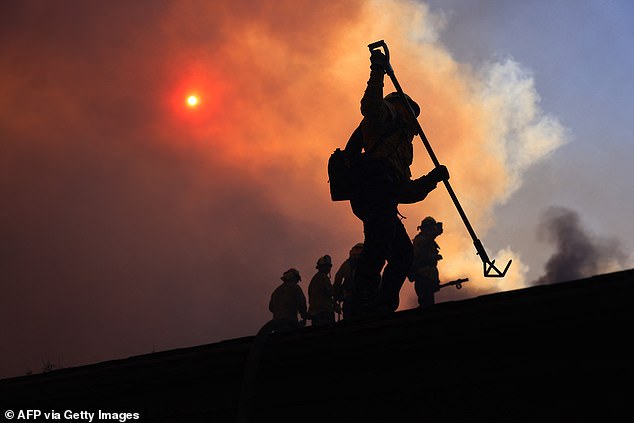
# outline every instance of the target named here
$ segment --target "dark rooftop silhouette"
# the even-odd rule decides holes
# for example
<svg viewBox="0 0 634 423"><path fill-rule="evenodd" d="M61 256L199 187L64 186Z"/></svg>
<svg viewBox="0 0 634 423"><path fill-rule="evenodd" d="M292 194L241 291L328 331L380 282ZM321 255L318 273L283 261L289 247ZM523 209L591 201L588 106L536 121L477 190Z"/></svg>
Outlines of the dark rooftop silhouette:
<svg viewBox="0 0 634 423"><path fill-rule="evenodd" d="M253 381L250 400L251 421L356 421L360 422L433 421L631 421L630 401L633 392L634 348L631 341L634 318L634 269L561 283L534 287L438 304L423 312L412 310L398 312L386 318L358 321L271 335L264 343L260 358L251 355ZM0 401L5 409L78 410L140 413L140 421L165 422L236 422L245 368L254 337L246 337L212 344L156 353L0 381Z"/></svg>

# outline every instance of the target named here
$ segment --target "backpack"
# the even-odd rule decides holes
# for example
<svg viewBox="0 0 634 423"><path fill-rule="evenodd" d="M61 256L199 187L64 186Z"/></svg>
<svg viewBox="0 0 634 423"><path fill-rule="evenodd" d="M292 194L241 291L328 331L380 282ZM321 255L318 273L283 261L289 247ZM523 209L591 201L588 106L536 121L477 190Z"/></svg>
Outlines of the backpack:
<svg viewBox="0 0 634 423"><path fill-rule="evenodd" d="M359 154L355 154L348 151L337 148L331 155L328 161L328 171L330 191L332 201L343 201L350 200L352 192L357 184L360 175L358 162L361 158ZM363 139L360 127L358 127L351 136L348 145L353 145L358 146L359 152Z"/></svg>
<svg viewBox="0 0 634 423"><path fill-rule="evenodd" d="M331 154L328 163L328 172L331 197L332 201L341 201L350 200L350 195L354 186L355 172L347 153L338 148Z"/></svg>

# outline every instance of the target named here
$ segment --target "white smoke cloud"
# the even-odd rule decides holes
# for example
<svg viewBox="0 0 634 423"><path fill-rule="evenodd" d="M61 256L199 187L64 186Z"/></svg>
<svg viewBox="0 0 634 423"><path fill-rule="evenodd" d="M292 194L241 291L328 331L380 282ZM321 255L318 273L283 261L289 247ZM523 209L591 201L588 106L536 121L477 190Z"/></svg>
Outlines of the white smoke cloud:
<svg viewBox="0 0 634 423"><path fill-rule="evenodd" d="M531 71L510 57L500 61L487 64L480 70L481 85L478 93L481 103L491 115L490 124L490 135L497 152L506 165L510 178L508 188L500 199L503 203L521 186L524 173L532 166L546 158L551 153L566 143L567 132L557 118L544 112L540 107L540 97L535 87L535 81Z"/></svg>

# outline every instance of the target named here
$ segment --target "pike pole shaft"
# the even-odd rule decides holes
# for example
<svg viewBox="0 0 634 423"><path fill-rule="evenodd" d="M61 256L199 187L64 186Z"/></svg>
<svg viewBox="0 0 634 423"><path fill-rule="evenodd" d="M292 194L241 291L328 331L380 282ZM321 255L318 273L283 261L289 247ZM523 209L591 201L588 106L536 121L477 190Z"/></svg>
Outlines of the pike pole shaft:
<svg viewBox="0 0 634 423"><path fill-rule="evenodd" d="M405 96L403 90L394 73L393 69L389 65L387 72L396 90L401 97L401 99L410 111L415 123L418 133L435 167L440 166L440 163L415 114ZM449 181L444 179L443 183L466 228L474 243L477 252L483 261L490 262L481 242L478 238L474 230Z"/></svg>
<svg viewBox="0 0 634 423"><path fill-rule="evenodd" d="M504 277L512 261L509 261L504 270L500 271L495 265L495 260L491 261L488 256L484 248L482 243L478 238L463 209L455 193L448 180L444 180L443 183L467 230L472 239L477 252L483 264L484 272L484 277ZM383 40L367 45L371 52L376 49L383 48L387 61L386 72L390 78L403 104L410 113L410 116L415 125L419 135L435 167L440 166L440 163L432 148L430 143L425 134L422 127L418 121L416 115L395 75L389 59L389 50L385 42Z"/></svg>

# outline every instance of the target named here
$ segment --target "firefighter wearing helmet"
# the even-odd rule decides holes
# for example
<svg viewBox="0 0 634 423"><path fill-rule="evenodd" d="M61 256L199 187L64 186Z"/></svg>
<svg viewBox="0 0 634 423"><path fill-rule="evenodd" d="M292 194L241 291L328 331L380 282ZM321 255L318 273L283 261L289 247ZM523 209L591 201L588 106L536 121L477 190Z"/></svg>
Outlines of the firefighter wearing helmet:
<svg viewBox="0 0 634 423"><path fill-rule="evenodd" d="M399 94L383 95L384 77L388 64L387 57L379 50L372 50L370 61L370 76L361 103L362 120L346 145L345 151L351 162L358 163L357 183L350 194L351 211L363 222L365 238L354 280L355 292L352 299L356 304L354 314L359 315L396 311L399 304L399 293L411 264L412 256L412 244L404 226L399 218L398 205L420 202L442 181L450 179L446 166L439 165L426 175L413 180L410 169L413 159L413 138L418 130L409 108L417 115L421 108L411 98L406 97L408 104L402 102Z"/></svg>
<svg viewBox="0 0 634 423"><path fill-rule="evenodd" d="M284 282L275 289L271 296L269 305L269 309L273 314L273 319L283 321L288 323L292 326L299 327L304 326L308 316L305 296L300 286L298 285L301 280L300 273L295 268L291 268L282 275L280 279ZM302 320L298 320L298 313Z"/></svg>
<svg viewBox="0 0 634 423"><path fill-rule="evenodd" d="M309 302L309 306L308 313L312 321L312 326L321 326L330 324L335 322L335 304L333 296L333 288L331 283L330 274L332 267L332 261L330 255L324 255L317 260L316 268L317 272L312 278L308 288Z"/></svg>
<svg viewBox="0 0 634 423"><path fill-rule="evenodd" d="M419 232L413 240L413 247L414 253L412 266L408 275L409 279L415 284L415 289L418 299L419 307L422 309L428 308L435 303L435 293L439 291L439 276L437 262L443 258L439 253L440 248L434 239L443 233L442 222L437 222L433 217L429 216L422 220L421 224L418 228Z"/></svg>

